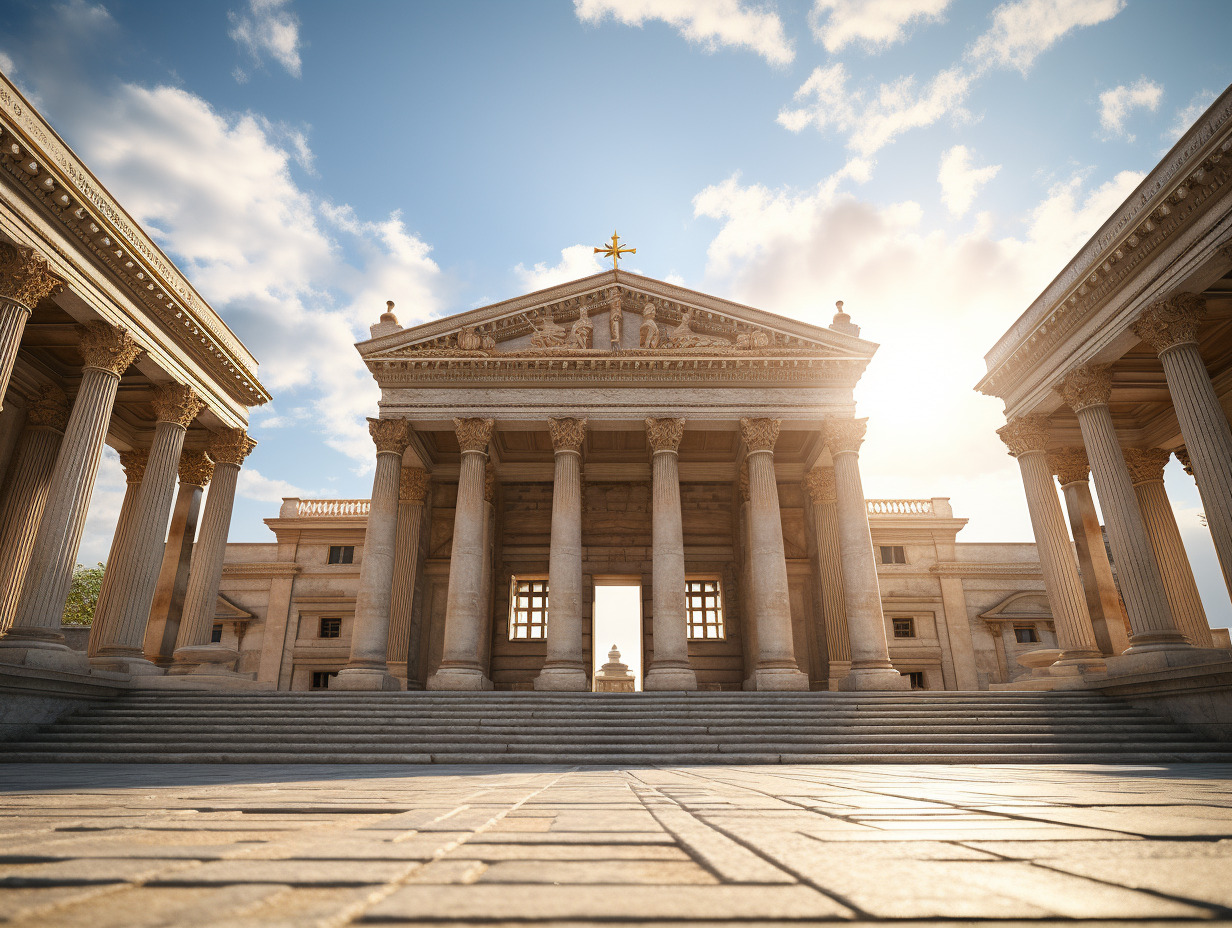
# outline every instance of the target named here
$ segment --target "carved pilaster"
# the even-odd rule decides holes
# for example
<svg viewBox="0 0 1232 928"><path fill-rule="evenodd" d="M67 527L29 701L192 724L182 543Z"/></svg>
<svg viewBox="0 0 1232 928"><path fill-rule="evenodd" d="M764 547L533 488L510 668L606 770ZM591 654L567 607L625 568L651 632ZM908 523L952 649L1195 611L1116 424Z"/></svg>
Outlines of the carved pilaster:
<svg viewBox="0 0 1232 928"><path fill-rule="evenodd" d="M413 467L403 467L400 476L400 499L407 502L424 503L429 483L429 476L427 471L421 468Z"/></svg>
<svg viewBox="0 0 1232 928"><path fill-rule="evenodd" d="M33 310L37 303L49 296L62 286L62 282L50 272L46 260L33 249L0 242L0 300L6 300L18 304L28 310Z"/></svg>
<svg viewBox="0 0 1232 928"><path fill-rule="evenodd" d="M868 418L861 419L832 419L826 420L823 432L825 443L832 454L843 452L858 452L866 433Z"/></svg>
<svg viewBox="0 0 1232 928"><path fill-rule="evenodd" d="M649 442L653 453L664 452L676 453L682 440L685 421L683 418L645 418L645 425Z"/></svg>
<svg viewBox="0 0 1232 928"><path fill-rule="evenodd" d="M142 481L148 460L149 448L134 448L127 451L120 451L119 456L121 464L125 472L127 484L138 484Z"/></svg>
<svg viewBox="0 0 1232 928"><path fill-rule="evenodd" d="M1088 482L1090 468L1085 449L1081 447L1067 447L1048 453L1048 462L1050 470L1056 475L1062 487L1072 483Z"/></svg>
<svg viewBox="0 0 1232 928"><path fill-rule="evenodd" d="M257 442L249 437L243 429L226 429L215 434L209 446L209 454L216 465L227 464L240 467L245 459L256 446Z"/></svg>
<svg viewBox="0 0 1232 928"><path fill-rule="evenodd" d="M494 420L487 418L454 418L454 424L461 452L477 452L486 454L494 426Z"/></svg>
<svg viewBox="0 0 1232 928"><path fill-rule="evenodd" d="M486 502L490 503L494 501L496 480L495 468L490 459L485 463L484 478L484 498Z"/></svg>
<svg viewBox="0 0 1232 928"><path fill-rule="evenodd" d="M750 499L750 489L748 465L747 460L741 462L739 469L737 482L739 494L742 502L747 503Z"/></svg>
<svg viewBox="0 0 1232 928"><path fill-rule="evenodd" d="M39 389L27 407L27 423L32 426L50 427L62 433L66 427L71 410L67 397L61 389L54 385L45 385Z"/></svg>
<svg viewBox="0 0 1232 928"><path fill-rule="evenodd" d="M79 345L84 361L83 367L97 369L120 375L132 364L141 350L134 339L125 331L102 321L95 321L77 327L80 341Z"/></svg>
<svg viewBox="0 0 1232 928"><path fill-rule="evenodd" d="M1068 372L1062 379L1056 390L1066 404L1076 412L1093 406L1108 405L1111 389L1111 374L1109 365L1084 365Z"/></svg>
<svg viewBox="0 0 1232 928"><path fill-rule="evenodd" d="M1123 453L1127 469L1129 473L1131 482L1134 486L1154 481L1162 481L1164 468L1171 456L1170 452L1159 448L1148 449L1124 448Z"/></svg>
<svg viewBox="0 0 1232 928"><path fill-rule="evenodd" d="M401 455L409 443L409 423L404 419L382 419L369 417L368 421L370 434L374 442L378 454L389 453Z"/></svg>
<svg viewBox="0 0 1232 928"><path fill-rule="evenodd" d="M1158 301L1148 306L1133 325L1133 331L1151 346L1157 354L1181 344L1196 343L1200 322L1206 311L1206 301L1202 296L1192 293L1180 293L1170 299Z"/></svg>
<svg viewBox="0 0 1232 928"><path fill-rule="evenodd" d="M213 474L215 464L205 452L193 450L182 451L178 464L178 474L181 484L202 487L207 486Z"/></svg>
<svg viewBox="0 0 1232 928"><path fill-rule="evenodd" d="M157 386L152 403L157 420L173 423L186 429L204 407L204 403L191 387L177 383Z"/></svg>
<svg viewBox="0 0 1232 928"><path fill-rule="evenodd" d="M550 418L549 423L549 430L554 449L558 453L565 452L580 453L585 436L587 420L583 418Z"/></svg>
<svg viewBox="0 0 1232 928"><path fill-rule="evenodd" d="M741 436L750 453L757 452L772 452L778 437L782 420L775 418L740 418L740 425Z"/></svg>
<svg viewBox="0 0 1232 928"><path fill-rule="evenodd" d="M836 501L836 484L834 470L827 468L817 467L808 472L803 479L803 485L814 504Z"/></svg>
<svg viewBox="0 0 1232 928"><path fill-rule="evenodd" d="M1009 454L1016 458L1031 452L1043 452L1050 435L1049 422L1047 416L1040 414L1030 414L1012 419L1004 426L996 431L1009 450Z"/></svg>

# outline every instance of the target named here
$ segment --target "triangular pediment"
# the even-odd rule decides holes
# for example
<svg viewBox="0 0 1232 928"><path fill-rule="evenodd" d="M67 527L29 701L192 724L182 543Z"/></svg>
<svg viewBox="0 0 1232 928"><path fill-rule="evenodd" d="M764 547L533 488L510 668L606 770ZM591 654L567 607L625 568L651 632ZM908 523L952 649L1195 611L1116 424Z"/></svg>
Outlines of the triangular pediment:
<svg viewBox="0 0 1232 928"><path fill-rule="evenodd" d="M671 356L693 358L804 358L854 363L862 369L878 346L848 333L812 325L661 281L625 272L608 271L401 330L393 326L356 346L370 366L428 358L501 359L556 357L585 359L601 357L657 360Z"/></svg>

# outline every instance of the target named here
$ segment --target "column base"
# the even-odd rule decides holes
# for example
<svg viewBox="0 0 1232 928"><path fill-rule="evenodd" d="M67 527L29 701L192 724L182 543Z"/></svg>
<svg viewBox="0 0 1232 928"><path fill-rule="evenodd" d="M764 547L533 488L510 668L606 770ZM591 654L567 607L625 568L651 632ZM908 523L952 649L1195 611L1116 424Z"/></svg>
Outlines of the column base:
<svg viewBox="0 0 1232 928"><path fill-rule="evenodd" d="M852 668L847 675L839 684L838 689L842 691L907 691L911 689L910 679L893 669L875 668Z"/></svg>
<svg viewBox="0 0 1232 928"><path fill-rule="evenodd" d="M829 661L827 686L829 691L837 691L850 671L851 665L851 661Z"/></svg>
<svg viewBox="0 0 1232 928"><path fill-rule="evenodd" d="M328 690L351 691L400 691L404 688L402 681L387 672L377 669L355 668L343 668L329 684Z"/></svg>
<svg viewBox="0 0 1232 928"><path fill-rule="evenodd" d="M235 665L239 658L239 651L212 644L178 647L173 654L174 662L166 672L170 675L179 675L205 673L214 674L231 674Z"/></svg>
<svg viewBox="0 0 1232 928"><path fill-rule="evenodd" d="M480 670L471 668L452 667L448 668L443 667L427 679L426 690L463 691L485 691L493 689L493 684Z"/></svg>
<svg viewBox="0 0 1232 928"><path fill-rule="evenodd" d="M161 676L167 671L143 657L138 657L119 655L97 655L88 659L91 667L102 671L124 673L134 677Z"/></svg>
<svg viewBox="0 0 1232 928"><path fill-rule="evenodd" d="M650 669L645 673L643 684L643 691L697 691L696 675L691 668L683 667L657 667L652 665Z"/></svg>
<svg viewBox="0 0 1232 928"><path fill-rule="evenodd" d="M590 690L589 681L585 670L575 667L565 667L544 667L534 681L534 690L542 691L584 692Z"/></svg>
<svg viewBox="0 0 1232 928"><path fill-rule="evenodd" d="M1127 655L1161 651L1189 651L1195 649L1189 639L1178 633L1146 633L1130 636L1130 647L1122 654Z"/></svg>
<svg viewBox="0 0 1232 928"><path fill-rule="evenodd" d="M66 643L66 637L59 631L39 626L23 626L13 625L0 638L0 649L8 649L66 651L71 650Z"/></svg>
<svg viewBox="0 0 1232 928"><path fill-rule="evenodd" d="M808 691L810 687L808 676L801 671L788 668L760 668L754 671L753 678L756 691L762 692L779 691L787 692Z"/></svg>
<svg viewBox="0 0 1232 928"><path fill-rule="evenodd" d="M1220 648L1201 648L1192 647L1182 650L1178 649L1158 650L1132 653L1128 651L1122 655L1105 659L1108 676L1116 676L1165 670L1171 668L1193 666L1213 662L1229 660L1232 656L1232 650Z"/></svg>

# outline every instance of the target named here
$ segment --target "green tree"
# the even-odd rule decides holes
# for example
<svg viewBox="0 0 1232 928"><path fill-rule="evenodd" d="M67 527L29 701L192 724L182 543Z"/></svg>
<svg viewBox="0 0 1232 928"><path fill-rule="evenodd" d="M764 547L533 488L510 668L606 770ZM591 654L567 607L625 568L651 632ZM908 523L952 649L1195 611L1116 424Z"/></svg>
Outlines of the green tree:
<svg viewBox="0 0 1232 928"><path fill-rule="evenodd" d="M62 625L83 626L92 626L95 610L99 596L104 569L104 564L100 562L93 568L78 563L74 569L71 588L62 618Z"/></svg>

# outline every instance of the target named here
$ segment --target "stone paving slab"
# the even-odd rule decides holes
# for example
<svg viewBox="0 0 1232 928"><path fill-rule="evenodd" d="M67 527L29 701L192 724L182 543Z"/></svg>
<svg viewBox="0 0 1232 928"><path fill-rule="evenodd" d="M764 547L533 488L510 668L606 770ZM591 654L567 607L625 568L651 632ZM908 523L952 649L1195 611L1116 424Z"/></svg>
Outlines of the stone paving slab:
<svg viewBox="0 0 1232 928"><path fill-rule="evenodd" d="M0 924L19 926L255 928L439 922L471 926L618 922L694 926L827 920L853 924L924 921L935 928L951 920L999 925L1181 925L1232 920L1232 765L632 767L84 765L9 766L0 785Z"/></svg>

